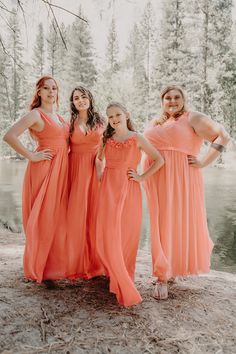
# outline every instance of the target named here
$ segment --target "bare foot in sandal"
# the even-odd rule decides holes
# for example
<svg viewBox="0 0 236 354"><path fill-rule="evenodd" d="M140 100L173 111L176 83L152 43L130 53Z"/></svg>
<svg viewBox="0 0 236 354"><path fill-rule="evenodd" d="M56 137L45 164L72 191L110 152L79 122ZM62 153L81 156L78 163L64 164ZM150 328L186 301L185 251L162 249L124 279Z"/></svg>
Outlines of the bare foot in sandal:
<svg viewBox="0 0 236 354"><path fill-rule="evenodd" d="M161 282L157 282L154 290L153 296L155 299L160 300L168 299L168 288L167 283Z"/></svg>

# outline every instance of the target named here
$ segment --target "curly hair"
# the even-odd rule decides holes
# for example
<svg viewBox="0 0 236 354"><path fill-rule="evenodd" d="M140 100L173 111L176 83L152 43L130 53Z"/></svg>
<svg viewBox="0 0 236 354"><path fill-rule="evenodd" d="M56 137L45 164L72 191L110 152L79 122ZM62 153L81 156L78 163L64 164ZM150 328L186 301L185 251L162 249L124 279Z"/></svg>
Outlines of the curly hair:
<svg viewBox="0 0 236 354"><path fill-rule="evenodd" d="M103 146L105 146L108 139L112 137L114 135L115 131L115 129L110 126L109 122L103 134ZM128 114L129 113L125 106L118 102L113 102L109 103L106 109L106 111L110 108L115 107L119 108L126 114ZM130 118L130 116L127 120L127 126L128 130L132 131L136 131L132 122Z"/></svg>
<svg viewBox="0 0 236 354"><path fill-rule="evenodd" d="M161 101L162 103L164 99L164 97L168 92L172 90L176 90L179 91L179 92L182 97L184 102L183 106L180 111L179 111L174 114L174 118L177 120L181 115L187 111L186 103L186 99L185 94L182 88L176 85L172 85L166 87L162 90L160 95ZM161 125L166 121L169 119L170 115L166 112L163 109L160 117L154 120L153 124L156 125Z"/></svg>
<svg viewBox="0 0 236 354"><path fill-rule="evenodd" d="M104 121L103 117L96 111L95 110L95 103L94 98L92 94L89 89L88 89L83 86L78 86L73 89L73 90L70 97L70 108L71 112L70 125L70 136L73 134L75 121L78 117L79 113L74 104L73 101L74 91L79 91L83 94L89 99L90 103L90 105L88 111L88 119L86 123L86 124L91 130L97 127L98 126L103 126L105 122Z"/></svg>

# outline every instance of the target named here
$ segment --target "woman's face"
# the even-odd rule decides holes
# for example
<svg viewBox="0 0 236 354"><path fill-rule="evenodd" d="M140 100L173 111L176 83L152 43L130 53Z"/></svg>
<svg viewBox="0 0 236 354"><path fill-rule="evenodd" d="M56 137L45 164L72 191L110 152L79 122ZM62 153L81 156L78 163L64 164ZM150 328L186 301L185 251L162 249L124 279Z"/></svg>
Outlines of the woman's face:
<svg viewBox="0 0 236 354"><path fill-rule="evenodd" d="M184 104L184 100L182 94L176 89L172 89L174 90L171 90L165 94L162 101L162 105L164 110L164 112L168 113L169 115L173 115L180 111L183 108Z"/></svg>
<svg viewBox="0 0 236 354"><path fill-rule="evenodd" d="M38 96L40 96L42 102L48 104L52 104L56 102L58 93L58 89L56 84L54 80L52 79L48 79L44 81L43 85L38 91Z"/></svg>
<svg viewBox="0 0 236 354"><path fill-rule="evenodd" d="M90 105L90 101L87 94L84 93L78 90L75 90L73 94L73 103L78 112L83 111L87 111L89 109Z"/></svg>
<svg viewBox="0 0 236 354"><path fill-rule="evenodd" d="M107 115L109 123L113 129L118 129L122 127L127 127L127 121L128 117L126 113L120 108L115 106L113 106L107 109Z"/></svg>

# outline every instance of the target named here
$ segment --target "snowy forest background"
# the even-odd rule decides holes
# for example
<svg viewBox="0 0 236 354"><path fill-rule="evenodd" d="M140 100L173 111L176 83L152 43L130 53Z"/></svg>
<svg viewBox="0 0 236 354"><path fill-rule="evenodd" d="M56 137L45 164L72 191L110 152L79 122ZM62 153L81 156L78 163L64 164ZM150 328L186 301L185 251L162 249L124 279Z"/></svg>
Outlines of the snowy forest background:
<svg viewBox="0 0 236 354"><path fill-rule="evenodd" d="M0 135L15 121L27 112L37 78L44 74L50 74L58 81L60 89L60 114L69 118L69 97L72 90L77 84L83 84L94 93L98 109L103 113L109 100L120 100L130 110L137 129L141 132L148 120L158 114L160 106L159 95L161 88L167 84L175 83L184 87L187 94L190 107L208 114L214 119L224 124L233 138L236 139L236 28L234 2L230 0L108 0L90 0L96 11L91 13L85 9L89 1L35 0L1 0L0 8ZM123 11L126 5L138 15L130 21L122 24L121 2ZM0 145L0 155L6 156L14 153L1 140ZM53 5L61 6L79 16L78 17L56 7L49 7ZM38 9L42 6L45 16L39 16ZM99 36L94 35L100 31L102 43L98 44ZM121 33L118 26L123 26ZM30 143L25 136L25 143ZM67 16L67 21L62 19Z"/></svg>

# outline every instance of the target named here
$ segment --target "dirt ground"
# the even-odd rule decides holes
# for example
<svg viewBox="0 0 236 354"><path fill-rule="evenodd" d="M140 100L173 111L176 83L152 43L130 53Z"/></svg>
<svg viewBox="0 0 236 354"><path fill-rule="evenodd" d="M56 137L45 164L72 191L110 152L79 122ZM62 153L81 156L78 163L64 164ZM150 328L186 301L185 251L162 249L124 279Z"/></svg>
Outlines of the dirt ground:
<svg viewBox="0 0 236 354"><path fill-rule="evenodd" d="M108 292L108 281L102 277L87 281L79 281L73 284L63 281L58 283L58 289L50 290L46 289L41 285L26 281L23 276L22 267L22 259L24 240L23 235L11 233L5 230L0 230L0 263L1 267L0 278L0 352L5 354L16 353L26 354L31 353L110 353L114 354L141 353L205 353L227 353L231 354L236 353L236 275L212 271L210 275L190 278L171 285L169 299L165 301L157 301L152 297L153 287L150 272L150 256L144 251L140 251L138 258L137 275L137 286L143 298L143 304L129 308L123 308L118 305L114 296Z"/></svg>

